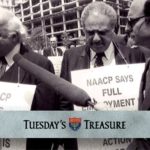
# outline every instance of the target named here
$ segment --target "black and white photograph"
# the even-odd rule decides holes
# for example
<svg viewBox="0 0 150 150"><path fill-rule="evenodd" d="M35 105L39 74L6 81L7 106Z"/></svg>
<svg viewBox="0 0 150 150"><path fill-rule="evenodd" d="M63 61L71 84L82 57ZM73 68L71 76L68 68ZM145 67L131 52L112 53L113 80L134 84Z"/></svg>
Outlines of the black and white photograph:
<svg viewBox="0 0 150 150"><path fill-rule="evenodd" d="M121 114L116 117L114 112L145 112L150 110L150 44L150 0L0 0L0 116L5 115L0 120L0 124L3 124L4 130L0 128L0 150L150 150L150 137L149 130L146 137L141 132L141 136L137 136L135 131L132 136L130 130L134 125L134 119L129 115L122 116ZM141 128L146 130L146 122L144 123L145 118L136 117L135 122L135 130L139 134ZM22 119L20 123L11 112L20 114L33 112L27 120L27 116L21 116ZM97 114L112 112L113 117L109 121L106 117L100 118ZM5 120L7 112L12 116L6 120L14 120L6 124ZM14 123L16 123L15 129L11 129ZM54 113L48 116L46 112ZM133 122L132 126L129 126L131 120ZM98 132L103 131L101 137ZM143 122L144 126L138 127ZM84 112L89 115L84 116ZM48 134L44 135L45 130ZM61 112L63 116L60 118Z"/></svg>

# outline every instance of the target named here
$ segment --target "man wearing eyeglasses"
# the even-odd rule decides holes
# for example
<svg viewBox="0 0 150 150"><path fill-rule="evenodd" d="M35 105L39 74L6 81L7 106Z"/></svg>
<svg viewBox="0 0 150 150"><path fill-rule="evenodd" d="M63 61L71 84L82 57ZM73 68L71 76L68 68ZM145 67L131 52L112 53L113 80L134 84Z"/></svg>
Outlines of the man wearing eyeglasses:
<svg viewBox="0 0 150 150"><path fill-rule="evenodd" d="M129 8L128 20L127 31L132 37L134 41L137 46L143 46L143 49L145 46L145 50L142 51L148 56L150 51L150 9L150 0L134 0L131 5L130 10ZM148 59L143 76L142 77L141 85L139 95L139 110L150 110L150 90L149 92L150 86L150 72L149 67L150 63L150 59ZM134 139L132 143L128 146L127 150L149 150L150 148L150 139L146 139L142 138L144 139ZM140 118L141 120L142 122L142 118Z"/></svg>
<svg viewBox="0 0 150 150"><path fill-rule="evenodd" d="M138 48L144 53L146 58L149 58L150 56L150 39L149 41L150 33L150 14L149 10L150 8L149 4L149 0L134 0L132 3L128 13L128 22L126 27L126 31L129 37L128 41L132 41L133 44L136 45L135 49Z"/></svg>

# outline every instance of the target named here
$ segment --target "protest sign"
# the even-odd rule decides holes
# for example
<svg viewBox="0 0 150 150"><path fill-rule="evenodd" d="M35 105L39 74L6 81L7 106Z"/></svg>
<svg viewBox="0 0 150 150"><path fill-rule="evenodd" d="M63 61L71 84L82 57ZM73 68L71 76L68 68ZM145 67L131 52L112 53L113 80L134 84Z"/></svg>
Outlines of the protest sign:
<svg viewBox="0 0 150 150"><path fill-rule="evenodd" d="M138 108L138 98L140 82L143 70L144 70L144 64L142 63L140 64L122 65L108 66L91 69L86 69L82 70L74 71L71 72L72 79L72 83L83 89L89 94L96 106L99 110L137 110ZM92 108L88 107L87 108L83 108L75 106L75 110L92 110Z"/></svg>
<svg viewBox="0 0 150 150"><path fill-rule="evenodd" d="M52 62L52 63L54 67L55 73L56 75L60 76L61 68L62 58L64 57L60 56L51 56L47 58Z"/></svg>
<svg viewBox="0 0 150 150"><path fill-rule="evenodd" d="M121 65L108 66L90 69L87 69L75 71L71 71L72 83L79 87L83 89L89 94L91 98L93 103L95 103L95 105L96 109L101 110L138 110L138 100L139 90L141 78L144 68L144 64L142 62L141 64ZM78 139L79 149L93 149L110 150L123 150L127 148L131 141L131 139L124 139L123 142L118 139ZM91 107L84 107L74 106L75 110L79 111L86 110L90 111L95 110Z"/></svg>
<svg viewBox="0 0 150 150"><path fill-rule="evenodd" d="M116 139L112 138L108 139L98 139L94 138L96 139L82 139L78 140L79 150L85 150L83 149L89 150L93 150L91 149L98 150L126 150L127 146L130 144L132 140L130 139L123 139L125 138Z"/></svg>
<svg viewBox="0 0 150 150"><path fill-rule="evenodd" d="M12 111L25 110L29 111L31 107L32 102L36 87L35 85L19 84L14 83L0 82L0 110L3 111ZM26 139L12 139L6 138L8 139L0 139L0 150L7 150L5 149L14 150L26 150ZM14 120L15 122L15 117Z"/></svg>
<svg viewBox="0 0 150 150"><path fill-rule="evenodd" d="M30 110L33 98L35 91L36 86L35 85L19 84L14 83L0 82L0 110L8 111L19 110Z"/></svg>
<svg viewBox="0 0 150 150"><path fill-rule="evenodd" d="M26 150L26 139L16 139L4 138L6 139L2 138L4 139L0 139L0 150Z"/></svg>

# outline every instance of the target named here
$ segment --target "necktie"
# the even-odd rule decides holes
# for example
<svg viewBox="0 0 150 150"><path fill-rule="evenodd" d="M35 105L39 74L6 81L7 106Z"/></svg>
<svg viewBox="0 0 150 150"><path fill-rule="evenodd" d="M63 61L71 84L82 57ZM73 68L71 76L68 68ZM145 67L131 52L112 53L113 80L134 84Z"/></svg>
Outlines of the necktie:
<svg viewBox="0 0 150 150"><path fill-rule="evenodd" d="M94 67L104 66L103 65L102 57L104 56L104 53L97 53L95 56L95 60Z"/></svg>
<svg viewBox="0 0 150 150"><path fill-rule="evenodd" d="M57 50L58 49L54 48L54 56L57 56Z"/></svg>
<svg viewBox="0 0 150 150"><path fill-rule="evenodd" d="M7 64L6 59L5 61L5 57L1 57L3 58L0 58L0 79L2 77L5 72Z"/></svg>

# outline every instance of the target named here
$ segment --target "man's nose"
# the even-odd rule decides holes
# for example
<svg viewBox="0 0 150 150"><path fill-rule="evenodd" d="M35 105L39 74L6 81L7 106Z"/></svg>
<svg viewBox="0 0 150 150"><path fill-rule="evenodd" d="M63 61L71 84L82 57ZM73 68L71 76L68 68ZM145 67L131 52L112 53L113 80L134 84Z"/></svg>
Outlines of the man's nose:
<svg viewBox="0 0 150 150"><path fill-rule="evenodd" d="M100 42L101 40L101 38L97 32L94 33L93 42Z"/></svg>

